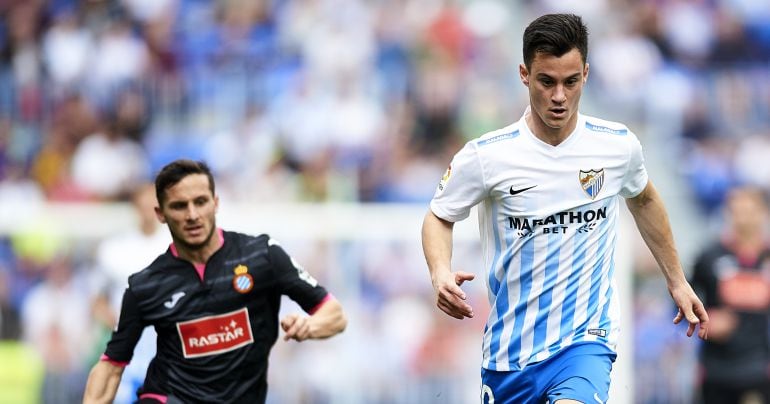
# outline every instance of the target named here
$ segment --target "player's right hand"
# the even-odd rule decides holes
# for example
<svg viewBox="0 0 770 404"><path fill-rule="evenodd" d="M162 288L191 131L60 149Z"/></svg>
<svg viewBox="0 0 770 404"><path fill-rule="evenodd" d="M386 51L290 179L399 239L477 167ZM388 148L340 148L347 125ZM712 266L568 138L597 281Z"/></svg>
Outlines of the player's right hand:
<svg viewBox="0 0 770 404"><path fill-rule="evenodd" d="M462 319L466 317L473 318L473 309L466 301L467 296L460 287L466 281L474 280L475 274L459 271L457 272L447 272L433 280L434 288L437 294L437 305L442 311L451 316L458 319Z"/></svg>

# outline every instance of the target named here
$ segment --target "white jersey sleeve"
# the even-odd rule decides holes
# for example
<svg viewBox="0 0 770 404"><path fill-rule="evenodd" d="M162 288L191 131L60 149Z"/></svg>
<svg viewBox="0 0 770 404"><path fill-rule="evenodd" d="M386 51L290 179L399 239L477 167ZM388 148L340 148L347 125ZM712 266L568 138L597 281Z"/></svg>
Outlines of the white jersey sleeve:
<svg viewBox="0 0 770 404"><path fill-rule="evenodd" d="M631 198L636 196L643 191L647 184L648 180L648 175L644 163L644 159L641 145L636 135L630 134L632 138L629 140L630 153L627 170L619 193L623 198Z"/></svg>
<svg viewBox="0 0 770 404"><path fill-rule="evenodd" d="M431 211L440 218L452 222L460 221L468 217L472 207L486 197L487 192L485 184L483 169L478 154L477 145L472 141L466 144L454 157L438 186L430 205Z"/></svg>

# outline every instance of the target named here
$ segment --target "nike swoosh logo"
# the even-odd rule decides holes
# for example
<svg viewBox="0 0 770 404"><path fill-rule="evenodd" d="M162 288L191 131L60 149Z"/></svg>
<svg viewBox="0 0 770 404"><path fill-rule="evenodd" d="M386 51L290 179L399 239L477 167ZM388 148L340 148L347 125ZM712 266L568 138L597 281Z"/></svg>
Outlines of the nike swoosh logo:
<svg viewBox="0 0 770 404"><path fill-rule="evenodd" d="M512 185L510 189L510 194L512 195L516 195L520 193L528 190L533 188L537 186L538 185L534 185L529 187L519 189L515 191Z"/></svg>
<svg viewBox="0 0 770 404"><path fill-rule="evenodd" d="M164 302L164 306L169 309L172 309L183 296L185 296L185 292L176 292L178 293L174 293L169 301Z"/></svg>
<svg viewBox="0 0 770 404"><path fill-rule="evenodd" d="M594 393L594 397L593 398L600 404L604 404L604 400L603 402L598 395L598 393Z"/></svg>

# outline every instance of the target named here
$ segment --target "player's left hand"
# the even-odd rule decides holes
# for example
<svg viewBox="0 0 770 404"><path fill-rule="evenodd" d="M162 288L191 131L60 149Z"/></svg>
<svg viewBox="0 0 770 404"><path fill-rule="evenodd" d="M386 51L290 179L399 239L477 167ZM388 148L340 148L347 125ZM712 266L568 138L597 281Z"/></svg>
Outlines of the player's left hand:
<svg viewBox="0 0 770 404"><path fill-rule="evenodd" d="M704 340L707 339L709 318L706 309L689 284L685 282L679 285L669 287L669 291L674 301L678 308L677 314L673 320L674 324L679 324L682 319L686 319L689 324L686 336L691 337L698 325L698 337Z"/></svg>
<svg viewBox="0 0 770 404"><path fill-rule="evenodd" d="M282 329L286 332L283 338L286 341L293 339L298 341L302 341L310 338L311 331L310 324L310 319L309 317L296 314L289 314L280 321Z"/></svg>

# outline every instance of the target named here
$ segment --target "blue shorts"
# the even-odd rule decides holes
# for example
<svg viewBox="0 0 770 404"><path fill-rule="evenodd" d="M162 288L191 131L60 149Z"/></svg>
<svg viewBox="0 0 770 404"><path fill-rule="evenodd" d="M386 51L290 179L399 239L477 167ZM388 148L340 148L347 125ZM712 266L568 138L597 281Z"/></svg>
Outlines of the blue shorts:
<svg viewBox="0 0 770 404"><path fill-rule="evenodd" d="M532 403L536 404L553 403L559 399L572 399L583 403L602 404L607 401L610 382L610 373L616 354L603 344L587 342L570 346L544 361L527 366L522 371L495 371L481 368L482 384L481 400L482 404Z"/></svg>

